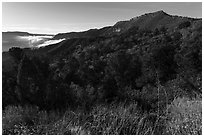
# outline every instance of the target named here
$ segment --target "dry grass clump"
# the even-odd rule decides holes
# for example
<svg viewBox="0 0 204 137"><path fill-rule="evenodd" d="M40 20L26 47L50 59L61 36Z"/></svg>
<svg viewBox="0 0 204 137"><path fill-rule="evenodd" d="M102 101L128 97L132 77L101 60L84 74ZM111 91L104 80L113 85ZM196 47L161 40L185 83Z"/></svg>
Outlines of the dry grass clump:
<svg viewBox="0 0 204 137"><path fill-rule="evenodd" d="M2 120L2 132L3 134L18 135L43 134L47 126L48 125L54 121L58 120L60 117L59 113L57 112L51 112L48 114L47 112L43 111L39 111L39 108L34 106L23 106L25 107L19 106L7 106L4 111L3 109Z"/></svg>
<svg viewBox="0 0 204 137"><path fill-rule="evenodd" d="M105 105L101 105L94 107L92 111L88 113L84 112L80 110L73 111L67 110L64 114L60 116L60 114L56 113L50 113L39 111L37 107L31 108L33 107L7 107L3 114L3 134L53 134L57 135L70 134L84 134L107 135L122 135L145 134L154 134L155 126L155 115L150 117L150 114L142 114L138 109L137 103L133 103L126 106L124 102L119 104Z"/></svg>
<svg viewBox="0 0 204 137"><path fill-rule="evenodd" d="M168 106L169 116L168 114L169 119L168 122L166 126L166 134L183 135L201 135L202 133L202 100L200 99L195 99L191 100L187 98L177 98Z"/></svg>
<svg viewBox="0 0 204 137"><path fill-rule="evenodd" d="M63 118L53 124L49 131L48 130L47 134L71 134L82 135L86 134L91 135L125 135L150 134L154 134L155 126L156 115L150 116L149 114L145 114L143 115L139 112L138 107L136 103L130 104L126 106L125 106L124 102L119 104L105 105L101 105L94 107L92 111L89 113L83 113L79 111L71 112L73 111L68 111L64 114Z"/></svg>

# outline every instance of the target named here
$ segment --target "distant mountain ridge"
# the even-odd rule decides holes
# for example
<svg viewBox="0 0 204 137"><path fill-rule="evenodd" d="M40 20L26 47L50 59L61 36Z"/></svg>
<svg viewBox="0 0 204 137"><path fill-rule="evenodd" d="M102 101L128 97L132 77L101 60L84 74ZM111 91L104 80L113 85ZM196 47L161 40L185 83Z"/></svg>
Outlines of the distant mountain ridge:
<svg viewBox="0 0 204 137"><path fill-rule="evenodd" d="M130 29L134 27L138 27L140 29L146 29L153 30L157 28L160 28L164 26L170 30L172 30L181 23L187 21L188 21L192 22L201 20L202 19L198 19L186 17L171 15L168 14L162 10L151 13L147 13L143 15L136 17L133 18L129 20L124 21L120 21L116 23L116 24L112 26L106 27L99 29L91 29L86 31L80 32L76 32L60 33L54 36L53 39L66 38L72 38L87 37L106 36L117 35L129 30Z"/></svg>
<svg viewBox="0 0 204 137"><path fill-rule="evenodd" d="M38 34L26 32L18 31L8 31L7 32L3 32L1 33L6 34L10 35L8 34L12 35L25 36L30 36L28 35L33 36L43 36L41 35L48 36L55 36L51 34Z"/></svg>
<svg viewBox="0 0 204 137"><path fill-rule="evenodd" d="M112 27L110 26L106 27L105 27L101 29L91 29L86 31L78 32L72 32L64 33L60 33L54 36L53 39L57 39L68 38L72 38L87 37L94 37L99 36L103 34Z"/></svg>

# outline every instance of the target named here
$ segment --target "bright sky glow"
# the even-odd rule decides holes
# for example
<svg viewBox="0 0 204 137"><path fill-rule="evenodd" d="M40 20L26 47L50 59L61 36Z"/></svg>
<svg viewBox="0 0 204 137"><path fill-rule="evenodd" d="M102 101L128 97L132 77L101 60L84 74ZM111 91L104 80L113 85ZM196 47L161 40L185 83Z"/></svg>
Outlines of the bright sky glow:
<svg viewBox="0 0 204 137"><path fill-rule="evenodd" d="M99 28L111 25L114 25L117 21L126 20L146 13L153 12L160 10L164 10L168 14L184 16L195 17L202 18L202 2L187 2L183 3L179 2L174 2L170 3L164 2L160 3L156 2L136 2L132 3L128 2L118 3L109 3L105 2L101 3L97 2L98 3L88 2L84 3L80 2L76 3L66 2L67 3L59 2L31 2L27 3L19 2L2 2L2 25L3 31L24 31L32 33L50 34L54 34L66 32L77 31L81 31L95 28Z"/></svg>

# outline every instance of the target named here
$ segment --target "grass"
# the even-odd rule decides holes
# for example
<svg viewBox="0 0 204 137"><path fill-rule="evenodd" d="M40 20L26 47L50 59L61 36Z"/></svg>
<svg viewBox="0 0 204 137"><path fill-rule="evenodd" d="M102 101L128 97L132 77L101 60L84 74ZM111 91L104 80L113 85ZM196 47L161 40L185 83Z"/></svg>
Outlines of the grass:
<svg viewBox="0 0 204 137"><path fill-rule="evenodd" d="M21 135L21 134L25 135L30 134L41 134L41 130L44 130L44 127L60 118L60 115L56 112L52 112L48 114L47 112L43 111L39 111L39 108L34 106L24 106L26 107L18 106L8 106L3 112L2 118L2 122L3 134L16 134Z"/></svg>
<svg viewBox="0 0 204 137"><path fill-rule="evenodd" d="M166 129L167 134L180 135L201 135L202 133L202 102L201 98L199 99L195 99L191 100L187 98L178 98L174 100L171 105L168 106L169 116L168 114L169 120L167 124L167 131Z"/></svg>
<svg viewBox="0 0 204 137"><path fill-rule="evenodd" d="M168 107L168 112L162 117L158 117L158 115L153 113L148 113L139 111L137 103L126 104L124 103L104 105L100 105L96 106L89 112L83 112L79 109L74 111L68 110L62 114L58 112L49 112L41 111L36 107L31 106L23 107L17 106L19 107L10 106L6 108L3 112L3 134L37 134L44 135L48 134L61 135L71 134L76 135L119 135L140 135L163 134L175 134L173 135L182 134L191 134L195 135L202 134L202 108L202 104L200 99L194 100L190 100L187 98L176 98Z"/></svg>

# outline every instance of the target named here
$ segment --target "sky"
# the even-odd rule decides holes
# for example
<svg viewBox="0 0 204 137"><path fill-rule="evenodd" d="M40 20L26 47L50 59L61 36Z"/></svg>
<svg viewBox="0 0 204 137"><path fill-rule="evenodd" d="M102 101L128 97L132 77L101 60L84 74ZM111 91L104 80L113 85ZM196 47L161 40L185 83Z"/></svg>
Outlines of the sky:
<svg viewBox="0 0 204 137"><path fill-rule="evenodd" d="M174 15L185 16L197 18L202 18L202 2L192 2L194 3L186 2L173 2L169 3L165 2L160 3L156 2L124 2L120 3L110 2L102 3L98 2L94 3L88 2L84 3L80 2L76 3L66 2L30 2L26 3L20 2L2 2L2 31L24 31L32 33L45 34L53 34L69 32L76 31L82 31L95 28L101 28L107 26L113 25L119 21L128 20L134 17L139 16L143 14L157 11L162 10L169 14Z"/></svg>

